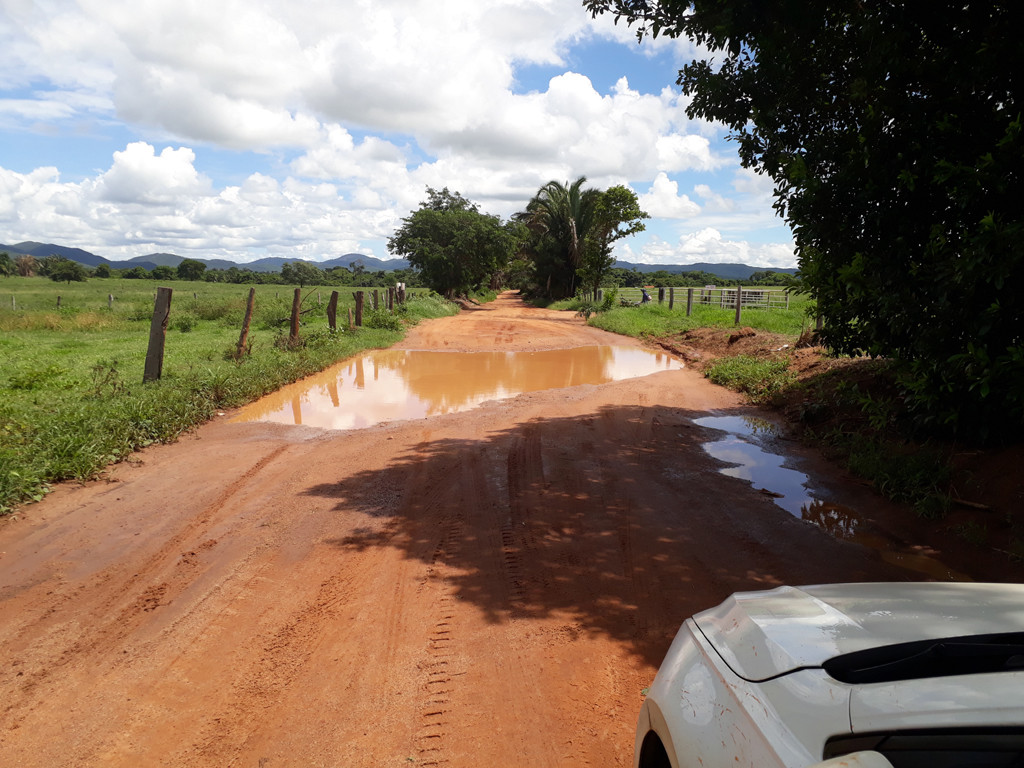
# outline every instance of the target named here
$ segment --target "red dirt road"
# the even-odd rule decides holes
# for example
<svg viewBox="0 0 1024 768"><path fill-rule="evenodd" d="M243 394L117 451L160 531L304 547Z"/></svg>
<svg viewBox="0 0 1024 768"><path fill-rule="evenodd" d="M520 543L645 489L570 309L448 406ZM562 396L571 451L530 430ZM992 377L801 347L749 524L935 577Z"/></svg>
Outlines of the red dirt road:
<svg viewBox="0 0 1024 768"><path fill-rule="evenodd" d="M818 582L914 578L867 549L838 541L783 511L746 483L723 476L699 445L712 436L691 418L740 408L737 397L685 369L610 384L528 394L463 413L342 433L263 424L211 423L174 445L154 447L112 470L107 481L67 486L0 526L0 766L47 766L498 766L629 766L641 689L648 685L682 619L738 590ZM527 308L505 295L491 306L418 326L401 346L420 349L545 349L630 341L589 328L571 315Z"/></svg>

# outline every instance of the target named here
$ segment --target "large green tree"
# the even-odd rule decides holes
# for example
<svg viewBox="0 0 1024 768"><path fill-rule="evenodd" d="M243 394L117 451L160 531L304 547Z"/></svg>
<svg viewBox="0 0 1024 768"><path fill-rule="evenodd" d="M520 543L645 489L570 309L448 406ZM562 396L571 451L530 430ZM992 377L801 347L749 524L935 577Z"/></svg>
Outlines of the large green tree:
<svg viewBox="0 0 1024 768"><path fill-rule="evenodd" d="M601 192L597 201L593 227L588 234L588 246L585 250L583 264L577 268L577 273L586 285L596 293L614 265L615 260L612 250L613 244L622 238L646 230L643 220L649 218L648 214L640 208L636 194L626 186L617 185Z"/></svg>
<svg viewBox="0 0 1024 768"><path fill-rule="evenodd" d="M327 281L323 270L308 262L302 261L295 261L282 264L281 273L281 279L283 283L303 287L310 285L322 285Z"/></svg>
<svg viewBox="0 0 1024 768"><path fill-rule="evenodd" d="M934 0L928 3L866 2L851 0L814 5L774 0L583 0L594 14L609 12L638 25L638 35L689 36L713 56L684 67L678 81L691 98L688 115L725 123L744 163L775 180L776 207L792 226L802 278L825 320L824 339L836 351L889 357L903 369L907 395L921 422L945 424L964 434L1022 427L1024 415L1024 208L1019 204L1024 172L1024 136L1022 132L1024 49L1017 34L1022 16L1017 0Z"/></svg>
<svg viewBox="0 0 1024 768"><path fill-rule="evenodd" d="M477 206L458 193L445 188L440 191L427 187L427 198L416 211L406 218L387 243L390 253L407 258L429 288L450 298L490 284L492 275L504 268L520 246L516 228L501 221L499 217L480 212Z"/></svg>
<svg viewBox="0 0 1024 768"><path fill-rule="evenodd" d="M597 220L597 209L600 191L592 188L585 189L586 176L581 176L570 184L552 180L542 186L519 217L527 226L532 234L529 246L535 263L535 277L542 291L551 299L574 295L578 280L578 270L583 266L587 243L587 237Z"/></svg>
<svg viewBox="0 0 1024 768"><path fill-rule="evenodd" d="M47 276L55 282L65 282L69 284L74 281L79 282L85 282L87 279L87 270L82 264L66 258L60 257L55 257L55 260L48 264Z"/></svg>
<svg viewBox="0 0 1024 768"><path fill-rule="evenodd" d="M186 280L195 281L202 280L207 267L206 263L193 259L186 258L179 263L176 269L177 278L181 280Z"/></svg>
<svg viewBox="0 0 1024 768"><path fill-rule="evenodd" d="M551 181L542 187L518 217L531 231L529 246L535 264L535 278L548 298L559 298L573 295L580 283L596 291L613 266L612 244L620 239L644 229L643 220L649 216L640 209L635 193L623 186L615 186L603 191L593 188L583 188L587 177L581 176L571 184Z"/></svg>

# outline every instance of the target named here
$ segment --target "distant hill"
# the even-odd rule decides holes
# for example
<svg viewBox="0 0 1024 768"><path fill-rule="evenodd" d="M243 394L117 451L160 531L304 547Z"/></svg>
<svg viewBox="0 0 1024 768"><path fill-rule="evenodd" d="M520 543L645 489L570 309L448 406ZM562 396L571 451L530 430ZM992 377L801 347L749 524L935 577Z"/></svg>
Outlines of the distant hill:
<svg viewBox="0 0 1024 768"><path fill-rule="evenodd" d="M12 245L0 245L0 251L12 254L28 254L40 258L54 254L59 255L93 268L101 264L107 264L113 269L122 269L139 266L151 271L156 266L176 267L186 258L170 253L154 253L123 260L109 260L78 248L28 241ZM407 260L398 259L382 260L364 254L350 253L322 262L290 258L268 257L246 263L238 263L221 259L196 259L211 269L227 270L233 267L259 272L280 272L282 264L303 261L323 269L338 267L351 268L354 263L361 263L366 272L372 272L405 269L411 266ZM756 272L769 270L785 274L794 274L797 270L793 268L768 268L737 264L698 263L685 265L643 264L618 261L613 266L645 273L663 271L674 274L689 272L705 272L724 278L747 279Z"/></svg>
<svg viewBox="0 0 1024 768"><path fill-rule="evenodd" d="M5 251L11 254L22 254L31 255L38 259L53 255L58 255L91 267L95 267L101 264L113 264L101 257L81 249L51 244L47 244L30 241L26 241L12 246L0 244L0 253Z"/></svg>
<svg viewBox="0 0 1024 768"><path fill-rule="evenodd" d="M186 258L172 253L154 253L123 260L110 260L81 249L46 243L28 241L12 245L0 244L0 252L7 252L13 255L26 254L41 258L51 255L59 255L90 267L106 264L113 269L140 267L150 270L157 266L167 266L175 268ZM233 267L258 272L279 272L283 264L304 261L324 270L339 267L351 268L354 263L361 263L366 272L388 271L408 268L411 264L406 260L399 259L381 260L365 254L351 253L322 262L291 258L269 257L246 263L235 262L221 259L194 259L205 264L210 269L226 270Z"/></svg>

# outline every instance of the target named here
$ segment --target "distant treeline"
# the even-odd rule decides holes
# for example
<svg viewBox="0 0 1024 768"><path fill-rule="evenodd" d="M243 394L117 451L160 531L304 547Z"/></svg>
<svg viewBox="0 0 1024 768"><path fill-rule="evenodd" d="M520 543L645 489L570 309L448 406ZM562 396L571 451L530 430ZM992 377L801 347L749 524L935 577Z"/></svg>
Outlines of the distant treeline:
<svg viewBox="0 0 1024 768"><path fill-rule="evenodd" d="M307 262L298 261L284 264L280 272L259 272L244 268L212 269L200 261L185 258L177 267L160 265L149 271L140 265L118 270L103 263L92 269L61 256L53 255L38 259L29 255L16 255L13 259L6 253L0 253L0 274L45 277L61 282L83 281L90 278L148 279L160 281L186 280L240 284L267 284L384 287L400 282L410 287L423 287L417 271L409 269L369 272L357 264L354 268L336 267L325 270Z"/></svg>
<svg viewBox="0 0 1024 768"><path fill-rule="evenodd" d="M148 279L160 281L187 280L239 284L267 284L384 287L401 282L410 287L426 287L419 270L407 269L370 272L358 264L350 268L339 266L323 269L305 261L285 262L280 272L255 271L241 267L214 269L197 260L185 259L176 267L161 265L149 270L139 265L119 270L103 264L91 269L61 256L53 255L38 259L20 254L12 260L7 253L0 253L0 274L45 277L62 282L80 281L90 278ZM685 287L753 285L779 286L786 285L794 278L790 275L769 270L756 272L746 279L726 278L704 271L676 273L665 271L641 272L634 269L611 268L604 281L606 286L633 287L647 286L664 287Z"/></svg>
<svg viewBox="0 0 1024 768"><path fill-rule="evenodd" d="M612 267L607 278L621 287L639 287L643 286L666 287L702 287L707 285L724 286L750 285L783 286L790 284L793 280L793 276L786 273L779 273L769 270L755 272L748 278L742 279L722 277L705 271L699 271L672 273L662 270L647 272Z"/></svg>

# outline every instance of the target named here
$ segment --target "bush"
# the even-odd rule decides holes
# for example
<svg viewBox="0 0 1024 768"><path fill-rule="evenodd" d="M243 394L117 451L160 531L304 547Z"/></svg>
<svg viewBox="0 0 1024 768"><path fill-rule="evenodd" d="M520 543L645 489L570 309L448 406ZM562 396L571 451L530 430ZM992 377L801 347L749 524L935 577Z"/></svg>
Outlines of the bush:
<svg viewBox="0 0 1024 768"><path fill-rule="evenodd" d="M385 309L371 310L363 312L363 323L364 327L378 329L397 331L401 331L404 326L402 319L396 315L389 312Z"/></svg>
<svg viewBox="0 0 1024 768"><path fill-rule="evenodd" d="M770 400L796 378L788 370L788 360L761 360L747 355L740 355L717 361L708 368L706 376L715 383L747 394L753 403L762 403Z"/></svg>

